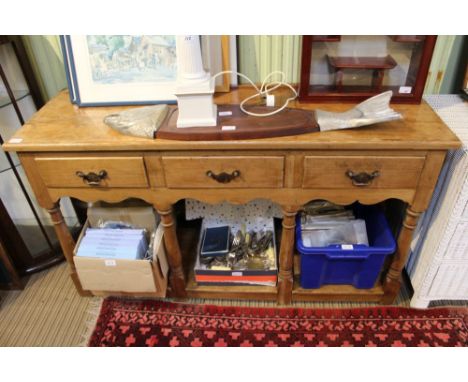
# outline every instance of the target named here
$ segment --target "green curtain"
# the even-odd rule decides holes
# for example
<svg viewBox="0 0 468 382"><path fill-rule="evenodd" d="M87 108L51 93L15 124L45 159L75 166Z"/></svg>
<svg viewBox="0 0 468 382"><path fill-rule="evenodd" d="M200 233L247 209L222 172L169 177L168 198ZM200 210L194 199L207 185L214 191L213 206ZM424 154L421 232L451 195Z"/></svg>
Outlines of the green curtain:
<svg viewBox="0 0 468 382"><path fill-rule="evenodd" d="M279 35L241 35L238 39L238 54L239 72L244 74L256 83L261 83L267 75L273 71L279 70L284 72L286 77L286 82L297 84L300 78L300 63L302 40L302 36L292 35L287 36ZM241 78L240 79L241 83L248 82Z"/></svg>
<svg viewBox="0 0 468 382"><path fill-rule="evenodd" d="M238 43L239 47L238 52L239 71L251 78L254 82L259 83L271 72L275 70L285 71L287 81L293 83L300 83L300 67L302 36L288 36L246 35L239 36ZM425 89L426 94L450 93L450 86L459 69L455 65L459 60L454 59L459 56L462 49L461 41L464 36L448 36L439 36L435 48ZM241 78L241 83L247 82Z"/></svg>
<svg viewBox="0 0 468 382"><path fill-rule="evenodd" d="M438 36L436 44L434 50L424 91L424 94L439 94L440 92L443 81L446 74L446 70L455 39L456 36Z"/></svg>
<svg viewBox="0 0 468 382"><path fill-rule="evenodd" d="M279 70L285 72L287 82L297 84L300 80L300 69L302 36L294 35L241 35L238 39L238 58L239 71L251 78L254 82L259 83L272 71ZM58 36L35 35L22 37L43 96L45 100L48 100L67 87L60 44ZM462 45L455 42L462 36L439 36L431 63L430 70L425 89L425 93L436 94L447 89L444 85L450 82L458 68L453 67L451 57L458 54ZM247 82L241 78L241 83Z"/></svg>
<svg viewBox="0 0 468 382"><path fill-rule="evenodd" d="M67 88L67 85L61 49L60 45L59 36L53 35L49 36L41 35L24 35L22 39L28 55L42 95L45 101L55 96L60 90Z"/></svg>
<svg viewBox="0 0 468 382"><path fill-rule="evenodd" d="M440 93L445 94L459 93L462 87L466 66L466 55L467 49L465 45L468 41L465 36L459 35L455 37L454 42L450 53L450 57L445 70L445 74L440 89Z"/></svg>

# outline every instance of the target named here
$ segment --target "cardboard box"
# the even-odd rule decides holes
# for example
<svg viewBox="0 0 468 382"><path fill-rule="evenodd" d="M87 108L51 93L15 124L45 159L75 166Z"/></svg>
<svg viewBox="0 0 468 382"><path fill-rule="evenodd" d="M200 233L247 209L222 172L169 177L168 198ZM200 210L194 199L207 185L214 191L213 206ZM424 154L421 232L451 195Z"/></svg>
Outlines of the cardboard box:
<svg viewBox="0 0 468 382"><path fill-rule="evenodd" d="M139 205L134 202L130 204L126 202L110 205L106 203L98 202L88 209L87 215L91 227L98 227L99 223L106 220L117 221L122 221L130 224L135 228L142 228L146 229L150 232L153 232L159 222L159 215L155 214L154 209L150 206L143 206Z"/></svg>
<svg viewBox="0 0 468 382"><path fill-rule="evenodd" d="M255 285L274 286L277 284L278 270L278 256L276 242L276 232L273 218L269 219L264 219L265 223L264 228L273 231L273 248L275 256L275 262L274 267L267 270L211 270L201 263L199 253L200 253L201 243L205 226L212 226L203 219L198 247L198 253L194 268L195 280L198 285ZM239 227L233 227L231 224L231 232L236 232ZM257 228L247 225L246 230Z"/></svg>
<svg viewBox="0 0 468 382"><path fill-rule="evenodd" d="M115 207L107 208L100 206L88 208L88 219L84 226L75 248L75 256L87 228L97 224L99 219L118 220L130 222L138 228L146 228L148 232L148 242L151 238L151 233L155 232L153 249L152 260L104 259L74 256L74 261L78 276L81 282L83 289L92 291L132 293L150 293L158 297L165 297L167 288L168 265L163 240L163 227L156 222L157 218L152 207Z"/></svg>

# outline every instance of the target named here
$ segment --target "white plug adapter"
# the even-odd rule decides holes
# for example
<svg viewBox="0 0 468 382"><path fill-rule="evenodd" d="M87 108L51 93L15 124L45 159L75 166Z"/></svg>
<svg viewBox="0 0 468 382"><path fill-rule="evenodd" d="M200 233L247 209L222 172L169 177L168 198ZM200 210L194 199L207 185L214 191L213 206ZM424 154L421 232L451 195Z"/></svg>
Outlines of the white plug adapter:
<svg viewBox="0 0 468 382"><path fill-rule="evenodd" d="M267 94L266 99L266 106L269 107L274 107L275 105L275 97L276 96L272 95Z"/></svg>

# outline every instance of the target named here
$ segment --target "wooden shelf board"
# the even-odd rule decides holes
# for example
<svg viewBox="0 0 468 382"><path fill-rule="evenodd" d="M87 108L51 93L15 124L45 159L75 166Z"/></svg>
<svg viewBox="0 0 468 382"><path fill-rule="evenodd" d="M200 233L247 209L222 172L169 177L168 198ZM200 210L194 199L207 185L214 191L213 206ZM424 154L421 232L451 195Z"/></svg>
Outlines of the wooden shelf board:
<svg viewBox="0 0 468 382"><path fill-rule="evenodd" d="M339 91L336 85L311 84L309 87L309 94L314 95L342 94L361 95L372 96L378 94L372 86L368 85L351 85L343 84L343 90ZM398 93L400 86L404 86L404 84L400 85L394 86L387 86L389 85L382 86L382 91L392 90L395 95L402 96L406 95L410 96L411 94Z"/></svg>
<svg viewBox="0 0 468 382"><path fill-rule="evenodd" d="M341 301L344 299L347 301L380 301L380 300L384 293L382 285L380 283L371 289L358 289L350 285L325 285L318 289L305 289L300 286L299 278L300 276L300 255L296 250L293 257L294 272L293 300L299 301L310 300L328 300Z"/></svg>
<svg viewBox="0 0 468 382"><path fill-rule="evenodd" d="M388 55L384 57L372 57L350 56L331 56L327 55L327 57L329 64L337 69L391 69L395 67L397 63L392 56Z"/></svg>
<svg viewBox="0 0 468 382"><path fill-rule="evenodd" d="M422 42L425 40L425 36L421 35L391 35L390 37L393 41L397 42L410 43L418 42Z"/></svg>
<svg viewBox="0 0 468 382"><path fill-rule="evenodd" d="M325 285L318 289L305 289L300 287L298 279L295 278L293 292L293 301L321 301L325 300L338 301L364 301L379 302L381 299L384 293L382 285L378 285L370 289L358 289L350 285Z"/></svg>
<svg viewBox="0 0 468 382"><path fill-rule="evenodd" d="M161 296L161 293L155 292L129 292L101 291L97 291L91 290L93 291L88 291L94 296L103 297L103 298L107 297L111 297L134 298L149 298L151 299L162 298L165 296Z"/></svg>
<svg viewBox="0 0 468 382"><path fill-rule="evenodd" d="M238 286L234 285L230 286L206 285L198 285L195 281L194 275L192 271L187 282L186 288L188 297L195 298L207 298L230 299L248 299L269 300L276 301L277 297L277 290L276 286L261 286L257 285L247 286Z"/></svg>
<svg viewBox="0 0 468 382"><path fill-rule="evenodd" d="M312 42L340 42L341 40L341 35L313 35L312 37L311 35Z"/></svg>

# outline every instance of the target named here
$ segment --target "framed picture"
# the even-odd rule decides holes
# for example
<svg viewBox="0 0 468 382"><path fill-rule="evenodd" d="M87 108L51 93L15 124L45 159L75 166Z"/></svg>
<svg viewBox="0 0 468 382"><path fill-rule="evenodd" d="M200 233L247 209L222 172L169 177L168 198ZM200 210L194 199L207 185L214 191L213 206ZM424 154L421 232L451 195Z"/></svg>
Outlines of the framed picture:
<svg viewBox="0 0 468 382"><path fill-rule="evenodd" d="M80 106L123 105L153 104L162 103L176 103L174 92L177 78L177 66L176 35L146 35L142 36L126 35L81 35L79 36L61 36L61 41L71 101ZM202 47L205 67L213 74L223 70L227 70L229 65L229 38L225 41L223 36L202 36ZM216 83L216 91L226 91L226 76L219 76Z"/></svg>
<svg viewBox="0 0 468 382"><path fill-rule="evenodd" d="M78 36L62 36L61 40L71 101L81 106L137 104L146 104L175 102L174 87L177 79L176 50L175 36L154 36L80 35Z"/></svg>
<svg viewBox="0 0 468 382"><path fill-rule="evenodd" d="M299 100L303 102L327 102L331 101L350 102L358 102L376 94L389 90L393 91L392 103L420 103L426 80L437 36L410 35L374 36L328 35L321 36L303 36Z"/></svg>

